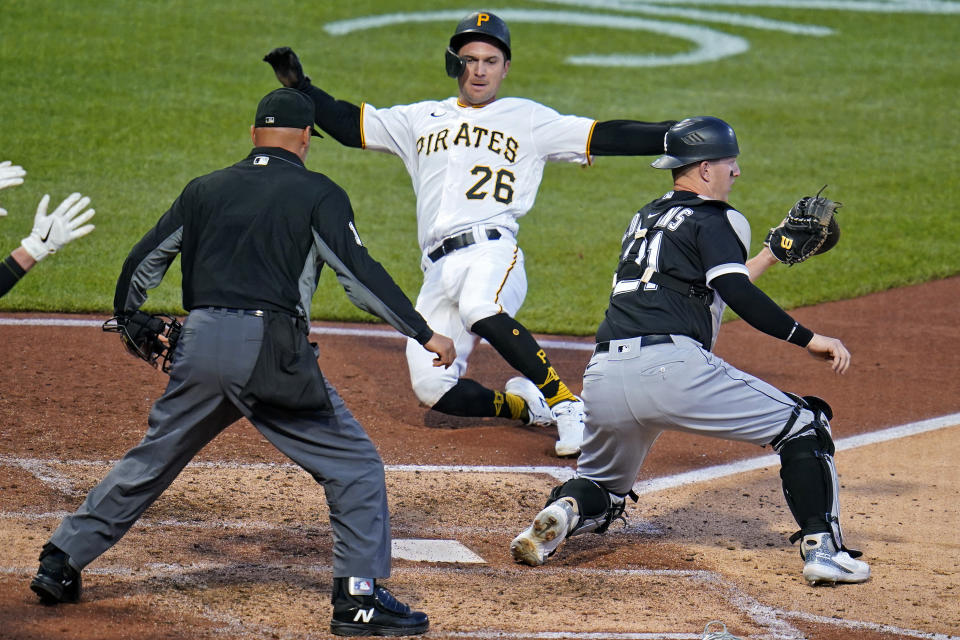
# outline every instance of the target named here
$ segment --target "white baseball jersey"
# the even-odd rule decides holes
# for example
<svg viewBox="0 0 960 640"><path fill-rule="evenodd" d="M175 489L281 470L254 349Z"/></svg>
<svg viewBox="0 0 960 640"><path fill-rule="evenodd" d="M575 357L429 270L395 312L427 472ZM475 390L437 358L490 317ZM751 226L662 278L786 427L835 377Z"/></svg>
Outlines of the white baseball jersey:
<svg viewBox="0 0 960 640"><path fill-rule="evenodd" d="M362 104L361 132L363 148L395 154L402 159L411 177L417 200L418 242L423 251L429 251L444 238L465 231L477 223L503 227L515 236L518 228L517 220L533 206L546 161L589 162L588 150L595 119L564 115L533 101L520 98L502 98L482 107L463 106L455 96L442 101L427 101L381 109Z"/></svg>

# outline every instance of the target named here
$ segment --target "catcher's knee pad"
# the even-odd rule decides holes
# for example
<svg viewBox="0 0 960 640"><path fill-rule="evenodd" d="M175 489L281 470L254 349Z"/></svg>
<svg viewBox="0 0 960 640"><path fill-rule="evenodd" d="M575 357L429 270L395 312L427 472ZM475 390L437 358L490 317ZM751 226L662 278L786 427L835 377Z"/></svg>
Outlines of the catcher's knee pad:
<svg viewBox="0 0 960 640"><path fill-rule="evenodd" d="M565 497L571 498L576 501L578 507L579 521L568 536L591 532L603 534L614 520L623 518L625 507L625 501L623 497L613 495L594 481L584 478L574 478L557 487L552 490L545 506Z"/></svg>
<svg viewBox="0 0 960 640"><path fill-rule="evenodd" d="M827 402L816 396L805 396L801 397L788 392L785 394L796 402L791 414L780 433L770 442L772 448L779 453L786 442L794 438L802 437L812 432L819 433L817 437L822 439L825 435L831 449L830 455L833 455L833 446L829 422L833 417L832 409Z"/></svg>

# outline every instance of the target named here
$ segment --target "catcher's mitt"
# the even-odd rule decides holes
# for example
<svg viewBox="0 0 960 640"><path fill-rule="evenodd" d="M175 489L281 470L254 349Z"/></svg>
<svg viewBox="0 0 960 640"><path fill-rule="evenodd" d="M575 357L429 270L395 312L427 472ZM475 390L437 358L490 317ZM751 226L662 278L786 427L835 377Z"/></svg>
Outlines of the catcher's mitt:
<svg viewBox="0 0 960 640"><path fill-rule="evenodd" d="M841 204L821 196L826 184L814 197L802 197L790 210L787 216L778 226L771 229L763 242L780 262L790 265L802 262L814 255L822 254L834 247L839 240L840 230L835 215Z"/></svg>
<svg viewBox="0 0 960 640"><path fill-rule="evenodd" d="M172 357L183 326L178 320L170 316L161 314L151 315L138 310L129 315L118 315L106 321L102 326L103 331L119 333L126 349L133 355L142 359L155 368L160 360L161 370L168 374L172 363Z"/></svg>

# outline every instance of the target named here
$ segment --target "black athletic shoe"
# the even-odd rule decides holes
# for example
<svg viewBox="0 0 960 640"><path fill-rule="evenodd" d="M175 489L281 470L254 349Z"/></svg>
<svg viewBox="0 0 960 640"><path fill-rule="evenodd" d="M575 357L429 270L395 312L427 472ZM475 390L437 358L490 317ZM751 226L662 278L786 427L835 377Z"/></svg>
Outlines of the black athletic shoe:
<svg viewBox="0 0 960 640"><path fill-rule="evenodd" d="M427 631L429 624L428 616L424 612L413 611L406 605L396 600L387 589L376 585L374 580L369 578L335 578L332 599L334 609L330 627L333 634L344 636L402 636L422 634Z"/></svg>
<svg viewBox="0 0 960 640"><path fill-rule="evenodd" d="M66 602L77 602L80 598L82 586L80 572L69 565L67 554L51 543L46 543L42 549L39 559L40 565L37 573L29 586L40 598L42 603L51 605Z"/></svg>

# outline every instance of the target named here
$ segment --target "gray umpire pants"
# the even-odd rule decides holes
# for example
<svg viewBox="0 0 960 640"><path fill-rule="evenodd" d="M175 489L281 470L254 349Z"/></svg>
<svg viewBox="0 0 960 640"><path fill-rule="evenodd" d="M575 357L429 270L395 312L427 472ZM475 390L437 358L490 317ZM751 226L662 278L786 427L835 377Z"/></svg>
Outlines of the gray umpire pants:
<svg viewBox="0 0 960 640"><path fill-rule="evenodd" d="M665 429L725 439L748 442L761 446L770 444L784 428L796 404L791 398L771 385L730 365L688 337L674 335L674 343L641 346L639 338L611 341L608 353L594 353L585 370L582 398L585 404L585 433L577 468L578 476L596 481L612 493L624 495L631 491L641 467L654 442ZM792 430L797 430L814 420L813 412L803 409Z"/></svg>
<svg viewBox="0 0 960 640"><path fill-rule="evenodd" d="M150 411L147 432L142 441L128 452L89 494L78 510L64 520L49 540L69 555L71 562L78 571L113 546L209 441L240 417L246 417L277 448L314 477L324 487L333 533L333 577L389 577L391 560L390 530L383 464L372 442L330 384L326 384L334 415L293 415L272 411L269 415L255 413L238 398L251 373L259 353L263 332L264 318L232 311L198 309L190 313L185 323L167 388Z"/></svg>

